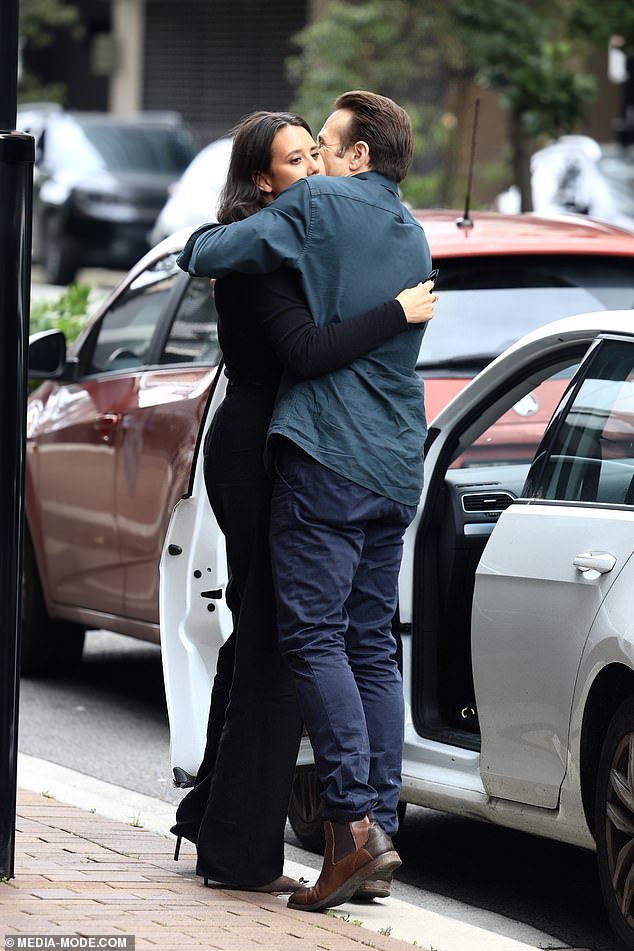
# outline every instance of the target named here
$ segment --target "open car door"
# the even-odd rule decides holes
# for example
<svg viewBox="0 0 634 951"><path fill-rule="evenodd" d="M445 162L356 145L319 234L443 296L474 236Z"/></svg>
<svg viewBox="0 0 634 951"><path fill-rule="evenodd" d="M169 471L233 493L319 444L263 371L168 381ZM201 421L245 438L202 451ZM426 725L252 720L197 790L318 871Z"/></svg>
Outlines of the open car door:
<svg viewBox="0 0 634 951"><path fill-rule="evenodd" d="M219 649L232 632L232 618L225 601L227 570L224 538L208 502L203 473L203 448L205 436L217 408L225 396L226 378L220 371L210 397L193 459L188 492L175 506L168 528L160 563L160 622L162 659L170 729L170 770L176 785L186 786L192 784L203 756L211 691Z"/></svg>

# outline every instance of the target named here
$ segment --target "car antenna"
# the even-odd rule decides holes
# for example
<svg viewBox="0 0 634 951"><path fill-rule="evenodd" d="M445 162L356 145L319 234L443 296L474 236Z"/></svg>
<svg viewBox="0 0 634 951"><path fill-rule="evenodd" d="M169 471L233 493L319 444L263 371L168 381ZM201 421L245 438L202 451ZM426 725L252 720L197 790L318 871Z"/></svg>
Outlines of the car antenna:
<svg viewBox="0 0 634 951"><path fill-rule="evenodd" d="M463 216L456 219L456 224L458 228L463 229L465 233L465 237L468 236L469 230L473 228L474 223L469 214L470 199L471 195L474 165L478 121L479 113L480 99L478 96L475 100L474 116L472 133L471 150L469 166L467 190L465 202L465 208Z"/></svg>

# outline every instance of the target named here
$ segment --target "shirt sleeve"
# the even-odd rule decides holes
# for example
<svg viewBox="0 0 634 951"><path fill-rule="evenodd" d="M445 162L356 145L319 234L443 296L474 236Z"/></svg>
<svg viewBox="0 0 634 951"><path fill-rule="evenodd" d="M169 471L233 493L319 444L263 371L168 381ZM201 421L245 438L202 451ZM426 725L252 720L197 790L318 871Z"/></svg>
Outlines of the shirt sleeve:
<svg viewBox="0 0 634 951"><path fill-rule="evenodd" d="M269 273L284 265L294 266L305 249L311 221L311 194L305 180L301 180L280 194L270 205L244 220L224 225L204 225L191 235L177 261L180 267L195 276L221 277L232 271L247 273Z"/></svg>
<svg viewBox="0 0 634 951"><path fill-rule="evenodd" d="M308 309L298 275L287 268L281 268L261 281L253 316L261 323L277 356L291 374L301 379L306 379L334 371L350 364L392 337L408 328L404 311L399 302L394 299L345 320L335 320L323 326L316 326Z"/></svg>

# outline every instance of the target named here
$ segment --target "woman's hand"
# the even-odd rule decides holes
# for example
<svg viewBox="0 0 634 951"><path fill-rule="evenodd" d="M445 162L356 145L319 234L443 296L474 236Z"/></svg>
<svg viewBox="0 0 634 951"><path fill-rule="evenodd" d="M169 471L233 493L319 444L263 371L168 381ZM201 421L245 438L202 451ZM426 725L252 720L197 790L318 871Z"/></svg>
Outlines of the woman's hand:
<svg viewBox="0 0 634 951"><path fill-rule="evenodd" d="M434 283L429 280L420 283L414 287L404 289L396 298L402 306L405 313L406 319L409 324L418 324L425 323L432 319L434 314L434 304L438 299L438 295L434 293Z"/></svg>

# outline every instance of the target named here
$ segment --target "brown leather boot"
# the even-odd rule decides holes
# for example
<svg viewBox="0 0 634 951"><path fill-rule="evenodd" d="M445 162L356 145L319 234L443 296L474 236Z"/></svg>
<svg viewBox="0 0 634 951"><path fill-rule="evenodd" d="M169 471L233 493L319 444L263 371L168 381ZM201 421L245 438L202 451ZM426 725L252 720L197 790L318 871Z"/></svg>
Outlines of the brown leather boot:
<svg viewBox="0 0 634 951"><path fill-rule="evenodd" d="M370 901L374 899L386 898L391 896L392 873L388 873L383 880L366 880L360 884L351 897L353 901Z"/></svg>
<svg viewBox="0 0 634 951"><path fill-rule="evenodd" d="M318 911L343 903L352 896L362 882L377 879L385 880L388 875L401 865L401 861L389 837L370 815L349 823L341 823L328 820L324 822L326 845L323 864L319 878L314 886L294 892L288 902L288 907L309 911Z"/></svg>

